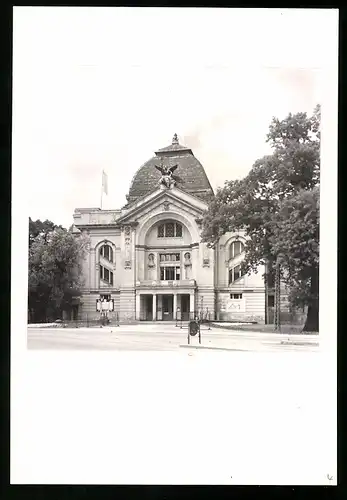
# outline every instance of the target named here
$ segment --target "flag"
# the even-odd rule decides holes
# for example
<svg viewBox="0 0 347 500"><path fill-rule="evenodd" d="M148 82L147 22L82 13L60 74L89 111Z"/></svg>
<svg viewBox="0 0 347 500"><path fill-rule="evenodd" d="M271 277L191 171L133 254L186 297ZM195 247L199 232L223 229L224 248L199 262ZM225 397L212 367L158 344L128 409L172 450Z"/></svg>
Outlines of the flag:
<svg viewBox="0 0 347 500"><path fill-rule="evenodd" d="M105 194L108 195L108 179L107 175L103 170L102 175L102 189Z"/></svg>

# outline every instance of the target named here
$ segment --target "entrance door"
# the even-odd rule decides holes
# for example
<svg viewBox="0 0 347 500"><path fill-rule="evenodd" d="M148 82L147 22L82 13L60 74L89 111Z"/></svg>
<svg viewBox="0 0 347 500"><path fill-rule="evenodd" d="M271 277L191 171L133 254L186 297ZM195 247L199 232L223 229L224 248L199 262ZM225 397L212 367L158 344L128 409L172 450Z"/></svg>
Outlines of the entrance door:
<svg viewBox="0 0 347 500"><path fill-rule="evenodd" d="M145 295L146 300L145 305L145 312L146 310L145 319L148 321L152 321L153 307L153 296L151 295Z"/></svg>
<svg viewBox="0 0 347 500"><path fill-rule="evenodd" d="M73 305L71 311L71 320L73 321L77 321L78 317L78 305Z"/></svg>
<svg viewBox="0 0 347 500"><path fill-rule="evenodd" d="M182 295L181 296L181 306L182 316L182 320L189 320L190 298L190 296L186 294Z"/></svg>
<svg viewBox="0 0 347 500"><path fill-rule="evenodd" d="M173 320L173 295L171 295L163 294L163 299L162 297L163 303L163 320Z"/></svg>

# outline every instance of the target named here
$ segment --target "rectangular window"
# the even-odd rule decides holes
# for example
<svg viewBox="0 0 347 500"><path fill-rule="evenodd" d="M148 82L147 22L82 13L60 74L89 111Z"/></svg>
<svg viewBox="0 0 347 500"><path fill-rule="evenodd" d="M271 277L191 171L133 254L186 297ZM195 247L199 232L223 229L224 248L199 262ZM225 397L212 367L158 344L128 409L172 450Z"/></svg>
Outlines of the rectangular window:
<svg viewBox="0 0 347 500"><path fill-rule="evenodd" d="M173 267L166 267L165 270L166 280L170 280L170 281L175 279L175 268Z"/></svg>
<svg viewBox="0 0 347 500"><path fill-rule="evenodd" d="M102 300L106 299L104 300L109 301L111 300L111 295L107 294L101 294L100 297L101 301Z"/></svg>
<svg viewBox="0 0 347 500"><path fill-rule="evenodd" d="M237 294L233 293L235 294L230 294L230 299L237 300L241 300L242 298L242 293Z"/></svg>
<svg viewBox="0 0 347 500"><path fill-rule="evenodd" d="M180 280L180 267L172 266L167 266L165 267L161 267L160 270L160 279L162 280L169 281Z"/></svg>
<svg viewBox="0 0 347 500"><path fill-rule="evenodd" d="M274 295L269 295L268 298L268 307L274 307Z"/></svg>
<svg viewBox="0 0 347 500"><path fill-rule="evenodd" d="M160 262L179 262L180 260L180 253L177 253L173 254L160 254Z"/></svg>

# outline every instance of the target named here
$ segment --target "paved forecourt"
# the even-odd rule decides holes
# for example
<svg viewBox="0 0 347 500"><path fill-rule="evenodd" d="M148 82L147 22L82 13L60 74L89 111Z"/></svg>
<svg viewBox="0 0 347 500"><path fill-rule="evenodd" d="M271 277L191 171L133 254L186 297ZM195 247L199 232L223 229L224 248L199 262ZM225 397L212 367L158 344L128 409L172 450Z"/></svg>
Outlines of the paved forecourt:
<svg viewBox="0 0 347 500"><path fill-rule="evenodd" d="M184 328L172 324L161 323L154 324L141 323L132 325L122 325L118 327L72 328L55 328L32 326L28 326L28 349L61 349L132 350L164 350L174 351L188 349L187 343L188 330L186 324ZM254 351L271 350L317 351L319 347L317 338L300 335L290 335L274 334L216 329L210 329L205 325L201 326L201 348L199 345L198 336L191 337L190 351L198 348L213 349Z"/></svg>

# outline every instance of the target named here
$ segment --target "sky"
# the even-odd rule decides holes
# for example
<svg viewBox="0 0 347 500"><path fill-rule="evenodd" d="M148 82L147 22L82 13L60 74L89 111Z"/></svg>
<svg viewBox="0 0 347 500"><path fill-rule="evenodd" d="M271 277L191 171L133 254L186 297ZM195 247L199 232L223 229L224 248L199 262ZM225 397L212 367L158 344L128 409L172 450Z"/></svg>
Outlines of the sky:
<svg viewBox="0 0 347 500"><path fill-rule="evenodd" d="M129 8L15 7L14 12L13 43L13 169L18 169L23 187L23 203L28 217L52 220L67 227L73 223L72 213L76 207L100 207L102 169L107 173L109 193L103 200L103 209L118 209L123 206L133 175L157 150L170 144L173 134L177 132L180 143L190 147L203 165L214 189L228 180L245 177L256 159L270 152L265 138L272 117L284 118L289 112L312 111L322 97L322 73L327 63L329 39L327 35L336 21L336 12L332 10Z"/></svg>

